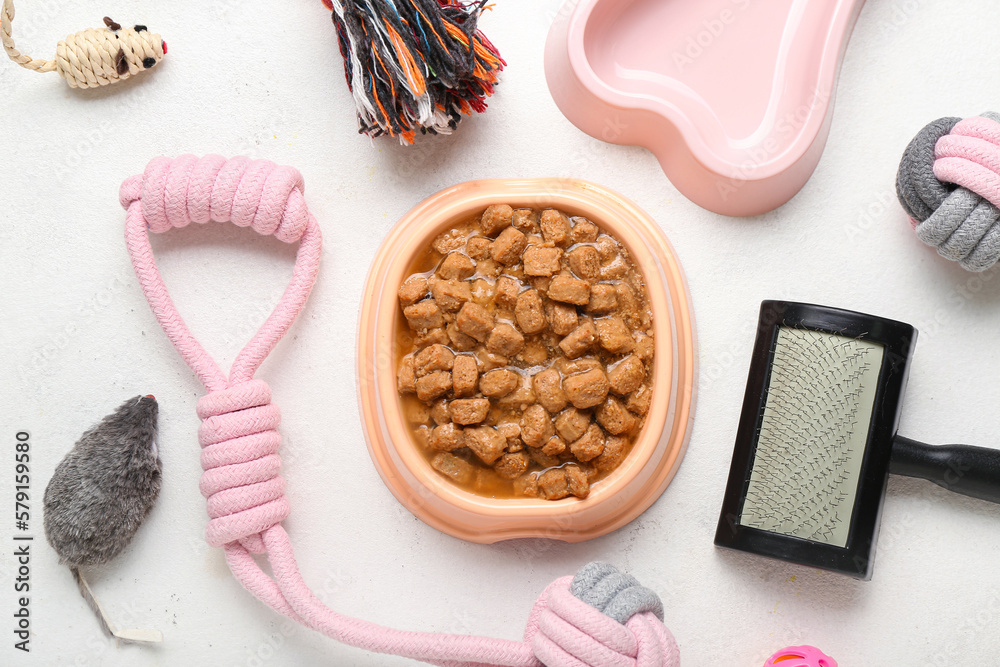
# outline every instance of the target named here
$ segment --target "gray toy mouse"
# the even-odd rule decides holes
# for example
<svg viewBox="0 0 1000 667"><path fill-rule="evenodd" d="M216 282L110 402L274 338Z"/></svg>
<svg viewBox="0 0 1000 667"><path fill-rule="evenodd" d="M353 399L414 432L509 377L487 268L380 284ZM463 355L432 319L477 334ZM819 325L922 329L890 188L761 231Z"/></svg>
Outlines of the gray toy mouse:
<svg viewBox="0 0 1000 667"><path fill-rule="evenodd" d="M161 487L161 464L156 443L158 404L152 395L131 398L80 437L57 467L44 494L44 526L47 539L59 556L61 562L69 566L82 594L94 608L105 631L114 636L131 641L160 641L161 635L154 630L114 630L80 571L81 567L105 564L116 557L131 541L155 502Z"/></svg>

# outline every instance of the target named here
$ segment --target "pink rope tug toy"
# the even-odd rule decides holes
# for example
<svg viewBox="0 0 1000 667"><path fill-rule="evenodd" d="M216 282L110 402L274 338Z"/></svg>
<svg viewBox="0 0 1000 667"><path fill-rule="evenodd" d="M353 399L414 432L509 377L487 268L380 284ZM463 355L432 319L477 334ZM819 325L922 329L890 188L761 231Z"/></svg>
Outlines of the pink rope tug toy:
<svg viewBox="0 0 1000 667"><path fill-rule="evenodd" d="M280 410L272 404L269 386L253 375L302 310L318 273L322 232L303 201L303 179L297 170L266 161L213 156L152 159L143 174L127 178L121 187L120 202L127 211L125 237L133 267L153 312L172 343L209 392L197 404L203 473L200 487L208 502L209 523L205 535L210 545L223 548L229 568L244 587L271 608L342 643L376 652L393 654L447 667L482 667L488 665L519 667L678 667L678 646L662 621L662 606L653 592L609 566L593 562L573 577L559 578L544 590L530 612L523 642L481 637L401 631L341 615L323 605L306 585L298 569L290 540L281 523L291 512L280 473ZM300 242L291 281L272 314L235 359L228 377L190 332L168 294L156 264L147 231L157 233L211 220L244 226L287 243ZM272 575L263 572L253 554L266 555Z"/></svg>

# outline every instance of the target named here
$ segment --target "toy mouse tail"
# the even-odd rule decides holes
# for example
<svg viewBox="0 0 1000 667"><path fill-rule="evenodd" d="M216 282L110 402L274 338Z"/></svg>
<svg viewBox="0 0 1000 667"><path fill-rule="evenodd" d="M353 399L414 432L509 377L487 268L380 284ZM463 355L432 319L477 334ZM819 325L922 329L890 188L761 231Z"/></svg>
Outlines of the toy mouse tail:
<svg viewBox="0 0 1000 667"><path fill-rule="evenodd" d="M105 633L122 641L146 643L160 643L163 639L162 634L159 630L137 629L116 629L112 623L84 577L77 567L69 567L82 596L93 610L98 621Z"/></svg>
<svg viewBox="0 0 1000 667"><path fill-rule="evenodd" d="M3 0L3 5L0 11L0 39L8 56L16 63L27 69L42 72L54 71L56 67L55 60L47 60L35 59L18 51L12 38L12 28L11 24L14 18L14 11L13 0Z"/></svg>

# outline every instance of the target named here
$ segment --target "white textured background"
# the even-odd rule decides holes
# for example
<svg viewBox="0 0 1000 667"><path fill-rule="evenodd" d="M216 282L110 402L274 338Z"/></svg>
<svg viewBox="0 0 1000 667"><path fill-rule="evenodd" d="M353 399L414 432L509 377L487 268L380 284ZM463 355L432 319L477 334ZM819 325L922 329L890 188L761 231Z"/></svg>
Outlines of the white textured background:
<svg viewBox="0 0 1000 667"><path fill-rule="evenodd" d="M952 664L1000 651L1000 509L916 481L893 479L889 485L873 582L716 550L712 542L732 450L759 301L784 297L856 309L911 322L921 330L900 432L926 441L997 445L1000 291L997 270L975 278L918 243L893 197L894 168L908 139L931 118L1000 109L1000 51L995 47L1000 5L986 0L876 0L863 10L846 56L829 144L813 178L788 205L756 219L726 219L699 209L677 193L646 150L599 143L575 129L557 112L544 83L541 52L557 0L504 0L482 24L510 64L488 114L464 122L458 135L406 148L358 136L328 13L317 0L57 3L52 0L19 0L14 35L29 53L49 58L58 39L110 15L124 24L144 22L167 39L171 53L157 70L112 90L73 92L54 74L38 75L0 61L0 255L3 380L0 391L0 663L7 665L397 665L406 662L349 649L284 621L247 595L228 573L220 552L206 547L194 405L202 390L157 326L132 276L122 238L118 185L158 154L246 153L297 166L306 177L306 197L327 237L320 280L304 315L262 370L283 411L284 463L294 513L287 523L306 579L322 599L341 612L404 628L519 637L534 598L548 582L598 557L623 566L661 594L686 667L758 665L781 645L806 642L821 646L845 667ZM363 278L377 246L394 221L424 197L448 185L473 178L570 175L604 184L635 200L660 222L686 268L699 327L701 370L695 426L687 457L669 490L644 516L614 534L580 545L532 541L485 546L463 543L427 527L398 505L379 480L363 443L355 397L353 347ZM42 538L34 543L31 655L12 650L12 440L17 429L30 429L34 448L34 535L41 538L41 495L54 467L83 431L127 397L149 391L158 397L165 485L157 506L124 557L90 576L118 623L164 630L162 647L115 647L102 637L66 571ZM277 298L291 272L292 249L248 231L214 224L156 238L155 248L173 295L198 336L227 364Z"/></svg>

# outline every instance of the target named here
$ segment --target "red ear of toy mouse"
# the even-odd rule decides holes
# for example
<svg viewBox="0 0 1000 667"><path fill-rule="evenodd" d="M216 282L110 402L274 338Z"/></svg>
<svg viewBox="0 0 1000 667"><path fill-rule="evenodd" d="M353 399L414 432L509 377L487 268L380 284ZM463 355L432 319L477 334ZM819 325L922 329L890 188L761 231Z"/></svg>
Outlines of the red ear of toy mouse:
<svg viewBox="0 0 1000 667"><path fill-rule="evenodd" d="M401 0L395 4L394 11L381 13L373 3L360 0L322 0L332 10L341 52L345 59L345 74L357 107L359 131L369 135L398 137L401 143L413 143L416 133L450 134L464 115L486 111L485 99L491 95L499 73L505 65L497 50L477 28L478 19L488 0Z"/></svg>

